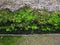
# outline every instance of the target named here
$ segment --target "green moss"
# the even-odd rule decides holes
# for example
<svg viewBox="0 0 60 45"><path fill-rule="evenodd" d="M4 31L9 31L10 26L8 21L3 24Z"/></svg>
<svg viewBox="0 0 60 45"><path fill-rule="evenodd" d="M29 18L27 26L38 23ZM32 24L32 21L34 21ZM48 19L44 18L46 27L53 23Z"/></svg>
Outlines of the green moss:
<svg viewBox="0 0 60 45"><path fill-rule="evenodd" d="M20 40L22 40L22 38L25 39L21 36L0 36L0 45L15 45L20 43ZM17 43L17 41L18 41L18 42Z"/></svg>
<svg viewBox="0 0 60 45"><path fill-rule="evenodd" d="M37 26L33 25L31 27L33 30L39 28Z"/></svg>
<svg viewBox="0 0 60 45"><path fill-rule="evenodd" d="M24 27L24 30L29 30L31 28L33 30L37 30L35 29L40 30L40 29L44 31L49 31L58 30L59 29L60 31L60 20L59 22L60 18L60 13L58 12L49 12L42 10L44 11L37 10L33 10L28 7L25 7L21 9L13 12L8 11L10 10L3 9L5 10L0 10L0 30L3 29L5 29L7 31L12 31L16 29L16 27L21 28L20 31L22 28L22 31ZM50 25L49 26L49 24L50 24ZM39 26L38 27L38 25L39 25ZM51 25L52 25L52 26L51 27Z"/></svg>
<svg viewBox="0 0 60 45"><path fill-rule="evenodd" d="M50 23L54 25L54 30L60 30L60 16L59 18L60 14L60 13L57 12L53 12L51 15L51 16L48 21Z"/></svg>

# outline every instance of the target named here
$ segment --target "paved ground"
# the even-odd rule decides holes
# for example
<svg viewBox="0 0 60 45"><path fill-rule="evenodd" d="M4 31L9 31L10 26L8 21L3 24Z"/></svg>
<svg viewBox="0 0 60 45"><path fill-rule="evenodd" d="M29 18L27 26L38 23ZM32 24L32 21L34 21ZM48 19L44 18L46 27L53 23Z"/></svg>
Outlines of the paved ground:
<svg viewBox="0 0 60 45"><path fill-rule="evenodd" d="M60 34L41 34L39 35L28 36L24 36L24 41L18 45L60 45Z"/></svg>
<svg viewBox="0 0 60 45"><path fill-rule="evenodd" d="M60 34L38 34L40 35L36 34L34 35L28 35L30 36L26 35L22 35L22 37L18 36L17 35L13 37L9 36L5 37L0 37L0 45L60 45Z"/></svg>

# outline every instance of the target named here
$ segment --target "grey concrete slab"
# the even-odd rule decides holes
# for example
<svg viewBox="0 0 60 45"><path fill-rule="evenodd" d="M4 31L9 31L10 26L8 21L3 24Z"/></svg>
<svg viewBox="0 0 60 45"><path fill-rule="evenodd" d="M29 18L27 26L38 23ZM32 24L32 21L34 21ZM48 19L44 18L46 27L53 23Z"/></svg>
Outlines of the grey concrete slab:
<svg viewBox="0 0 60 45"><path fill-rule="evenodd" d="M25 40L21 43L18 45L60 45L60 34L40 34L40 35L28 36L24 36L24 38Z"/></svg>

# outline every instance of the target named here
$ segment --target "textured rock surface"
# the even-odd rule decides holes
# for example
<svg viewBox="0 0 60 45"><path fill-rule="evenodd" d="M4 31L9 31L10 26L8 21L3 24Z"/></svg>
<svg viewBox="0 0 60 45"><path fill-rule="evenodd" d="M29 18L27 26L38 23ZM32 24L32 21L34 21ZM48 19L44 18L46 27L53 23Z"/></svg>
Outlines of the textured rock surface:
<svg viewBox="0 0 60 45"><path fill-rule="evenodd" d="M20 8L26 6L24 5L28 5L32 8L41 9L45 9L50 11L54 11L58 10L56 11L60 10L60 0L0 0L0 9L4 8L8 8L12 11L17 10Z"/></svg>

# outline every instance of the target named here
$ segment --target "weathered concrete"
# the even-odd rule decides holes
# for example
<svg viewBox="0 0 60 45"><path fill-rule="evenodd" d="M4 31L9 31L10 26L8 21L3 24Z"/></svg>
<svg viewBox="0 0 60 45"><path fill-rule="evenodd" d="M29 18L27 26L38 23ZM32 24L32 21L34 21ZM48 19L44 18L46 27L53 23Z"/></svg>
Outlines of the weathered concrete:
<svg viewBox="0 0 60 45"><path fill-rule="evenodd" d="M16 36L18 35L14 36L10 36L12 35L9 36L5 36L4 38L1 34L0 37L0 45L60 45L60 34L34 34L32 35L22 35ZM2 36L2 37L1 38L1 36ZM23 37L20 37L21 36Z"/></svg>
<svg viewBox="0 0 60 45"><path fill-rule="evenodd" d="M4 8L8 8L12 11L17 10L20 8L26 6L24 5L28 5L32 8L39 9L45 9L51 11L53 11L60 10L60 0L0 0L0 9Z"/></svg>
<svg viewBox="0 0 60 45"><path fill-rule="evenodd" d="M24 37L24 41L23 41L18 45L60 45L60 34L41 34L39 35L27 36L22 36Z"/></svg>

